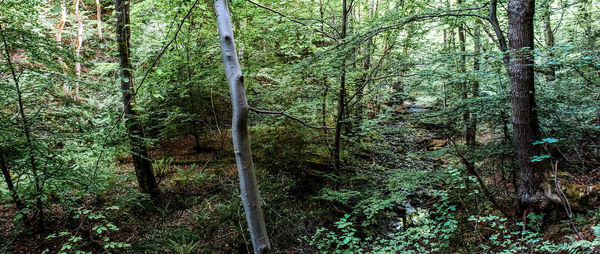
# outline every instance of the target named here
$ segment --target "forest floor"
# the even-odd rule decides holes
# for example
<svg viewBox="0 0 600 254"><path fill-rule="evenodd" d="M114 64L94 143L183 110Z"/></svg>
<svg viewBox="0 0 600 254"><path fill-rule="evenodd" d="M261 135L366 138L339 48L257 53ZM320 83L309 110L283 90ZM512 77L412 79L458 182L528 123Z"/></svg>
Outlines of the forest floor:
<svg viewBox="0 0 600 254"><path fill-rule="evenodd" d="M76 235L84 238L74 248L89 250L103 250L106 237L115 243L130 243L132 248L127 251L156 253L192 246L200 253L247 253L251 248L244 232L245 221L243 208L239 200L238 180L235 159L228 150L231 142L226 133L219 135L213 134L201 136L201 149L197 149L195 140L193 136L170 140L162 140L150 151L155 161L155 172L164 192L164 202L156 205L137 194L133 167L130 156L119 157L115 165L115 177L104 193L67 202L54 200L56 204L49 208L46 230L43 234L15 233L14 208L8 204L0 206L0 250L6 248L15 253L41 253L44 249L60 250L69 235ZM444 148L451 146L440 127L432 124L424 124L410 117L421 113L409 114L395 113L392 119L377 124L377 141L369 147L354 154L355 160L348 162L358 169L352 175L371 174L376 167L384 170L378 176L363 182L337 184L339 189L351 189L357 183L370 193L377 193L379 200L373 200L375 206L388 199L403 200L391 205L391 211L398 216L377 222L372 227L375 234L385 234L396 231L408 226L440 200L430 195L431 188L440 189L444 181L442 173L461 163L455 159L449 159ZM287 175L291 180L282 180L281 175L262 175L261 191L267 203L265 211L267 223L272 227L272 239L276 249L292 253L301 253L310 249L305 241L297 241L302 237L311 237L317 228L329 225L344 215L364 208L337 201L333 198L327 202L328 197L321 192L309 191L326 186L313 181L301 181L297 178L315 177L302 173ZM111 223L119 228L99 235L94 232L94 227ZM101 214L106 218L96 219L74 218L84 210L89 210L91 214ZM459 204L460 208L474 204ZM490 178L486 182L493 183L495 179ZM584 229L589 236L590 227ZM118 207L107 211L106 207ZM565 233L553 232L558 236ZM556 231L556 227L548 230Z"/></svg>
<svg viewBox="0 0 600 254"><path fill-rule="evenodd" d="M193 136L170 140L161 140L151 152L155 162L155 172L164 192L164 202L155 207L151 202L137 197L131 156L118 157L115 167L116 177L105 193L76 200L76 211L70 210L65 202L51 206L45 234L15 234L14 209L11 205L0 205L0 237L7 240L1 242L10 246L10 250L16 253L41 253L44 249L57 250L64 244L66 238L56 237L48 238L47 235L58 235L62 232L68 232L84 237L77 248L102 250L103 240L93 232L96 225L112 223L120 229L102 235L117 243L131 243L133 249L139 252L160 252L197 243L201 253L244 253L249 251L248 241L242 233L244 224L243 208L238 200L238 180L234 157L222 148L229 147L230 141L227 135L201 135L201 149L197 149ZM386 152L366 154L365 158L352 163L377 165L390 169L406 169L417 173L430 172L445 163L439 159L432 159L429 153L447 145L447 141L428 126L415 127L398 114L397 118L382 124L383 132L378 147ZM402 206L419 209L429 206L423 202L422 197L424 186L414 186L414 190L403 191L408 199ZM330 219L322 218L312 218L304 223L302 230L308 238L325 220L335 220L335 216ZM107 218L100 220L75 219L74 214L87 209L92 213L103 214ZM394 229L402 218L395 222L387 221L382 228ZM301 246L278 246L293 252L301 250ZM102 208L109 206L119 207L118 211L108 211ZM337 211L347 210L347 207L333 205ZM311 201L299 201L303 204L316 205ZM312 188L302 185L299 189ZM290 220L289 225L297 223ZM296 211L304 214L308 211Z"/></svg>

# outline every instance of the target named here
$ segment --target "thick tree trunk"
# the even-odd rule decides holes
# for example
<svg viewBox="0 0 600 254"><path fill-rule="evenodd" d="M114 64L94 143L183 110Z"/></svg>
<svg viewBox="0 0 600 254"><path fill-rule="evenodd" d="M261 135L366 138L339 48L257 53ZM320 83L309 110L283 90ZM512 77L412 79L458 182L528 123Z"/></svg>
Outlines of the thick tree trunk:
<svg viewBox="0 0 600 254"><path fill-rule="evenodd" d="M83 21L81 13L79 7L81 0L74 0L74 8L77 21L77 28L78 26L77 34L76 47L75 51L77 60L76 63L76 71L77 79L75 88L74 97L72 97L76 100L79 100L79 90L80 82L79 82L81 75L81 64L79 60L80 56L81 47L83 42Z"/></svg>
<svg viewBox="0 0 600 254"><path fill-rule="evenodd" d="M535 4L535 0L510 0L508 4L508 33L510 53L511 58L508 69L511 92L511 107L514 136L513 136L520 173L519 195L522 209L529 208L538 211L545 209L551 201L556 201L557 197L552 194L548 180L551 169L548 163L541 163L531 162L532 157L541 154L542 150L540 146L533 146L533 142L541 139L535 100L533 55L534 41L534 26L533 21Z"/></svg>
<svg viewBox="0 0 600 254"><path fill-rule="evenodd" d="M142 127L137 118L137 113L133 108L134 99L133 94L134 90L132 70L133 68L129 59L130 53L130 47L129 40L130 36L129 1L125 0L115 0L116 26L117 41L118 45L120 64L120 69L121 87L123 99L125 123L126 124L129 137L132 157L140 191L149 194L153 200L159 200L163 197L158 185L153 170L148 151L143 139L144 135Z"/></svg>
<svg viewBox="0 0 600 254"><path fill-rule="evenodd" d="M334 141L334 157L335 167L338 171L341 166L340 160L341 140L341 135L342 127L344 122L345 106L346 84L346 57L342 56L341 68L340 83L340 87L338 95L338 110L336 120L336 125ZM346 36L347 29L348 11L347 4L346 0L343 0L342 22L341 39L342 41Z"/></svg>
<svg viewBox="0 0 600 254"><path fill-rule="evenodd" d="M233 30L227 0L215 0L215 9L219 34L223 62L226 76L229 86L232 103L233 112L232 121L232 135L234 150L240 181L241 196L245 211L248 226L255 254L268 253L271 249L261 206L261 200L258 188L253 164L247 123L248 119L248 112L249 108L245 94L244 79L235 46Z"/></svg>

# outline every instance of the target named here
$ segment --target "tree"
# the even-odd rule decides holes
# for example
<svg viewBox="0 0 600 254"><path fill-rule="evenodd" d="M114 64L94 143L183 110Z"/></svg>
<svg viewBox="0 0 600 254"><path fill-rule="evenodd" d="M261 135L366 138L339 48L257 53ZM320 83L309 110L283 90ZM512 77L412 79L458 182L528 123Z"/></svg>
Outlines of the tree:
<svg viewBox="0 0 600 254"><path fill-rule="evenodd" d="M544 16L543 20L545 37L546 45L550 52L549 57L554 59L553 48L555 45L554 33L552 29L551 18L552 13L551 8L552 1L548 0L544 5ZM554 66L551 66L546 74L546 81L551 82L556 80L556 71Z"/></svg>
<svg viewBox="0 0 600 254"><path fill-rule="evenodd" d="M120 64L119 68L122 94L122 98L125 122L129 138L129 144L131 147L131 153L140 191L149 194L153 200L160 200L162 195L157 183L149 156L148 150L144 142L144 133L141 124L137 118L137 112L133 107L135 100L133 77L132 73L133 67L130 61L130 20L129 11L130 5L128 0L115 0L116 26L116 31Z"/></svg>
<svg viewBox="0 0 600 254"><path fill-rule="evenodd" d="M550 184L548 180L551 173L551 166L547 163L532 162L533 156L540 155L542 151L541 146L535 146L533 142L540 140L541 136L535 98L534 75L534 61L532 52L534 47L534 18L535 0L510 0L508 4L508 34L510 53L510 62L508 68L510 83L512 121L514 132L513 138L516 152L520 178L519 195L522 208L530 208L537 211L545 209L551 201L561 202L559 198L552 194Z"/></svg>
<svg viewBox="0 0 600 254"><path fill-rule="evenodd" d="M77 37L75 50L76 56L77 58L80 58L80 54L81 48L83 41L83 20L82 15L79 8L81 0L74 0L74 8L77 21ZM77 79L75 88L74 97L72 97L76 100L79 100L80 78L81 78L81 64L79 59L78 59L76 63L76 71Z"/></svg>
<svg viewBox="0 0 600 254"><path fill-rule="evenodd" d="M62 40L62 34L66 21L67 15L67 11L66 7L64 3L61 3L60 7L61 9L61 14L59 23L56 26L57 30L56 32L55 39L59 44ZM71 97L71 92L66 80L64 82L63 80L62 88L64 93L66 97ZM62 58L59 57L58 61L66 70L67 66L63 61Z"/></svg>
<svg viewBox="0 0 600 254"><path fill-rule="evenodd" d="M247 123L248 119L249 108L246 97L244 83L244 77L242 73L235 46L234 35L227 0L215 0L215 10L217 19L223 63L231 97L233 111L232 122L232 133L233 145L239 176L242 201L243 202L248 226L253 245L254 252L258 254L270 252L270 244L262 211L260 194L258 188L253 164Z"/></svg>
<svg viewBox="0 0 600 254"><path fill-rule="evenodd" d="M16 93L18 104L19 114L21 118L21 124L23 133L26 139L26 144L28 152L28 158L31 168L36 192L35 194L36 206L39 216L37 228L38 231L44 231L44 210L42 197L43 193L43 184L40 178L37 161L34 152L33 140L30 123L25 112L25 107L23 101L21 89L14 65L12 64L11 55L9 50L9 46L6 39L6 35L2 27L0 27L1 31L2 41L3 41L5 57L10 69L12 78L16 89Z"/></svg>
<svg viewBox="0 0 600 254"><path fill-rule="evenodd" d="M104 40L103 39L102 24L102 7L100 3L100 0L95 0L96 6L96 10L97 28L97 33L100 41Z"/></svg>
<svg viewBox="0 0 600 254"><path fill-rule="evenodd" d="M341 63L340 86L338 96L338 103L335 132L334 143L334 158L335 168L339 170L341 165L340 164L341 137L342 127L344 123L345 107L346 102L345 98L346 94L346 58L344 54ZM342 26L340 36L340 43L345 39L347 34L348 18L349 10L347 6L347 1L343 0L342 9Z"/></svg>

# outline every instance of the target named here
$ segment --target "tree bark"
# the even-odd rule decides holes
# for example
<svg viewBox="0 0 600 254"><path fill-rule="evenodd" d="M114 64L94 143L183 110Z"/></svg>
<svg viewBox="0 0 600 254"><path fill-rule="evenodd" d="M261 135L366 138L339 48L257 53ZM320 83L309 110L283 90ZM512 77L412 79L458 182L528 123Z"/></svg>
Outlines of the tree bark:
<svg viewBox="0 0 600 254"><path fill-rule="evenodd" d="M232 103L233 112L232 119L232 135L234 150L239 175L242 203L243 201L246 218L252 242L254 252L258 254L270 252L271 248L268 236L261 206L262 201L258 188L253 164L247 123L249 108L245 94L244 79L236 50L232 25L227 0L215 0L215 9L220 40L221 49L225 72L229 87Z"/></svg>
<svg viewBox="0 0 600 254"><path fill-rule="evenodd" d="M144 136L143 129L137 118L137 112L133 109L134 97L133 91L134 85L132 71L133 68L129 59L130 53L130 44L129 40L130 36L129 0L115 0L116 26L116 31L120 64L120 75L121 81L122 99L124 107L124 115L131 147L131 153L140 191L149 194L153 200L159 200L163 197L158 185L153 170L152 164L150 160L148 150L143 140Z"/></svg>
<svg viewBox="0 0 600 254"><path fill-rule="evenodd" d="M538 211L545 209L552 201L560 201L557 196L551 194L551 184L547 180L551 171L549 163L539 163L531 162L532 157L541 154L542 150L540 146L533 146L533 142L541 139L535 99L533 55L534 41L534 25L533 20L534 16L535 0L509 0L508 5L508 33L510 53L510 59L508 71L509 75L511 92L511 106L513 129L514 133L513 137L519 168L520 181L519 192L521 209L528 208Z"/></svg>

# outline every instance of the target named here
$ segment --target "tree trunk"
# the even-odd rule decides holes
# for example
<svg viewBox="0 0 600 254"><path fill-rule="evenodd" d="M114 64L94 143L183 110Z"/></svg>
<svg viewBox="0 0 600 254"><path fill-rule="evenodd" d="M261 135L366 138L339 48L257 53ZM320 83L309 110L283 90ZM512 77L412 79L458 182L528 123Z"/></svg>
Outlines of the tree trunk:
<svg viewBox="0 0 600 254"><path fill-rule="evenodd" d="M340 162L341 136L342 126L344 121L343 117L345 113L345 105L346 83L346 57L342 56L341 68L340 83L340 87L338 97L338 109L336 121L336 125L334 141L334 157L335 167L338 171L341 165ZM342 40L346 37L347 27L348 11L347 4L346 0L343 0L342 23L341 37L340 40Z"/></svg>
<svg viewBox="0 0 600 254"><path fill-rule="evenodd" d="M554 58L553 49L554 45L555 47L554 36L551 25L551 2L549 2L545 4L546 10L544 17L544 28L546 43L547 48L548 46L549 53L549 57ZM551 82L556 80L556 72L555 67L551 65L546 76L546 80L547 82Z"/></svg>
<svg viewBox="0 0 600 254"><path fill-rule="evenodd" d="M79 60L80 56L80 52L83 40L83 22L81 13L79 7L81 0L74 0L74 8L78 26L77 35L76 47L75 51L77 60L76 63L76 72L77 78L75 90L73 99L74 98L75 100L79 100L79 90L80 82L79 82L81 75L81 64Z"/></svg>
<svg viewBox="0 0 600 254"><path fill-rule="evenodd" d="M474 45L474 53L473 66L474 74L477 75L480 69L480 54L481 48L480 33L480 29L479 24L475 24L474 29L473 35ZM469 146L476 146L477 121L477 117L476 112L471 112L469 124L466 135L466 144ZM479 82L477 76L472 83L472 97L477 98L479 94Z"/></svg>
<svg viewBox="0 0 600 254"><path fill-rule="evenodd" d="M490 0L489 15L489 21L492 25L492 27L496 35L498 42L498 48L502 51L503 55L503 61L508 71L509 59L509 55L507 54L508 48L504 34L501 29L497 18L497 0Z"/></svg>
<svg viewBox="0 0 600 254"><path fill-rule="evenodd" d="M66 21L67 15L67 11L66 7L64 3L61 3L61 17L59 22L57 25L57 30L55 38L56 41L60 43L62 40L62 34ZM66 80L65 80L62 85L63 92L64 92L66 97L71 97L71 93ZM62 58L59 57L58 61L65 69L69 67L63 62Z"/></svg>
<svg viewBox="0 0 600 254"><path fill-rule="evenodd" d="M459 72L463 77L460 82L461 88L461 97L463 101L463 110L462 114L463 128L464 137L466 142L469 143L470 125L470 113L469 106L467 102L468 96L468 85L464 77L466 76L466 42L464 32L463 24L460 24L458 28L459 50L459 55L460 53L458 68ZM456 3L460 6L462 4L460 0Z"/></svg>
<svg viewBox="0 0 600 254"><path fill-rule="evenodd" d="M130 34L129 1L125 0L115 0L116 26L117 41L118 45L120 64L120 69L121 87L123 99L125 123L127 127L133 161L140 191L149 194L153 200L159 200L163 197L158 185L153 170L148 151L143 139L144 135L142 127L137 118L137 112L133 109L134 99L133 93L134 89L132 70L133 68L129 59L130 53L130 41L129 43Z"/></svg>
<svg viewBox="0 0 600 254"><path fill-rule="evenodd" d="M557 196L552 195L548 179L551 169L548 163L539 163L531 162L532 157L541 154L542 150L540 146L533 146L533 142L541 139L535 99L533 55L534 41L534 27L533 20L534 16L535 0L509 0L508 5L508 33L510 53L511 58L508 69L511 92L511 108L514 133L513 137L520 171L520 181L519 192L521 209L530 208L537 212L546 208L551 201L560 201Z"/></svg>
<svg viewBox="0 0 600 254"><path fill-rule="evenodd" d="M100 42L101 41L103 40L102 25L102 7L99 0L96 0L96 11L97 17L96 15L97 21L97 31L99 38Z"/></svg>
<svg viewBox="0 0 600 254"><path fill-rule="evenodd" d="M4 154L0 153L0 167L9 191L13 200L18 211L18 213L22 213L25 208L24 204L20 198L14 186L10 173L9 169L4 157ZM25 213L21 215L23 216L23 222L26 228L30 228L30 222L28 217L26 213Z"/></svg>
<svg viewBox="0 0 600 254"><path fill-rule="evenodd" d="M227 0L215 0L215 9L220 40L221 49L225 72L229 87L232 103L233 112L232 121L232 135L234 150L240 181L241 196L245 211L246 218L254 250L257 254L270 252L271 247L267 233L262 210L261 205L262 200L258 188L253 164L247 123L248 117L248 106L243 83L244 79L235 46L233 30Z"/></svg>
<svg viewBox="0 0 600 254"><path fill-rule="evenodd" d="M26 139L26 144L29 155L29 162L32 170L34 186L36 191L35 197L36 201L36 206L39 215L38 224L38 231L40 232L44 231L44 214L42 197L43 193L43 187L39 175L35 156L34 155L34 149L31 134L31 130L29 122L26 116L22 99L22 94L14 66L12 62L10 53L4 30L0 30L2 36L2 40L4 45L5 55L7 61L10 68L12 77L15 84L19 109L24 135Z"/></svg>

